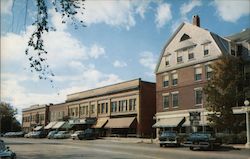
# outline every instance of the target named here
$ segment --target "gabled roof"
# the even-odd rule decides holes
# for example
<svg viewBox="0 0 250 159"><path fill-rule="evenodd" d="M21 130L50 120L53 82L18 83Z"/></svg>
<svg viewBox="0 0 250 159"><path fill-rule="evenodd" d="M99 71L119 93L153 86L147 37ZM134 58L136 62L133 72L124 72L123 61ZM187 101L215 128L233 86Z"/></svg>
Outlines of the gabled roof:
<svg viewBox="0 0 250 159"><path fill-rule="evenodd" d="M218 47L221 51L223 54L227 54L229 51L229 41L227 39L223 38L218 35L207 30L199 27L199 28L210 33L211 36L213 40L214 40ZM166 49L170 43L174 38L178 32L182 29L183 26L187 24L192 25L192 24L184 22L180 24L180 25L168 40L166 44L164 46L161 52L161 54L158 60L158 62L155 69L155 73L157 73L159 67L161 62L161 60L163 56ZM194 27L198 27L198 26L193 25Z"/></svg>
<svg viewBox="0 0 250 159"><path fill-rule="evenodd" d="M250 40L250 28L246 28L248 29L245 29L241 32L228 36L226 38L233 41L238 42L246 41L249 42Z"/></svg>
<svg viewBox="0 0 250 159"><path fill-rule="evenodd" d="M164 46L161 52L161 54L159 58L158 57L158 61L155 69L155 73L156 73L158 69L162 58L166 48L172 40L184 25L185 23L184 22L180 24L180 25L169 39L167 42Z"/></svg>

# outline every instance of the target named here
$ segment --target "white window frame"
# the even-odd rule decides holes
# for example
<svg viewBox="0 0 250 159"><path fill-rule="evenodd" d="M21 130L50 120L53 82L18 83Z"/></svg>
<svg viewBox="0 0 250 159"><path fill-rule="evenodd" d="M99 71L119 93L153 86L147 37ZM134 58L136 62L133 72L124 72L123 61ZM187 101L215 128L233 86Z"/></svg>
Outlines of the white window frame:
<svg viewBox="0 0 250 159"><path fill-rule="evenodd" d="M179 108L180 104L179 97L179 91L175 91L177 92L171 92L172 108ZM176 95L178 95L178 105L176 106L174 106L174 97L173 99L174 95L178 94Z"/></svg>
<svg viewBox="0 0 250 159"><path fill-rule="evenodd" d="M203 98L204 100L203 93L203 88L201 87L197 87L199 88L194 88L194 95L195 101L194 99L195 104L194 102L195 106L202 106L203 104ZM198 103L198 105L196 99L197 95L196 92L198 91L202 91L202 94L201 103Z"/></svg>

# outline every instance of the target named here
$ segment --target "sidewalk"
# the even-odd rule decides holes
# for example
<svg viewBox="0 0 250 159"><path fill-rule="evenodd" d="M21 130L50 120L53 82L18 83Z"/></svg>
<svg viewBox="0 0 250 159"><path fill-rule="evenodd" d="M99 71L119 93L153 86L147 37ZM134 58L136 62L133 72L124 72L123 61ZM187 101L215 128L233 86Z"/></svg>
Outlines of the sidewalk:
<svg viewBox="0 0 250 159"><path fill-rule="evenodd" d="M103 139L112 141L113 142L129 143L144 143L151 144L155 143L153 144L157 143L157 139L153 139L139 138L123 137L104 137Z"/></svg>
<svg viewBox="0 0 250 159"><path fill-rule="evenodd" d="M153 139L139 138L123 137L105 137L102 139L107 140L108 140L112 142L127 143L143 143L152 144L156 144L158 143L158 139ZM228 147L232 147L234 149L243 149L247 148L245 146L245 144L223 144L222 146Z"/></svg>

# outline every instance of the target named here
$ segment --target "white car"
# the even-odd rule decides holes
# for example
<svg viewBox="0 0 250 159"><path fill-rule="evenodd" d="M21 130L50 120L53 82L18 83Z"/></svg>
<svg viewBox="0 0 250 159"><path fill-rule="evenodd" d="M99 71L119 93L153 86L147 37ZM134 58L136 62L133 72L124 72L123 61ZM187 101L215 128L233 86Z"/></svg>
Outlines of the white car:
<svg viewBox="0 0 250 159"><path fill-rule="evenodd" d="M78 139L78 135L84 133L84 131L75 131L72 135L71 133L71 137L73 140Z"/></svg>
<svg viewBox="0 0 250 159"><path fill-rule="evenodd" d="M12 151L8 148L10 147L6 147L3 140L0 140L0 156L1 158L5 158L16 159L16 154Z"/></svg>

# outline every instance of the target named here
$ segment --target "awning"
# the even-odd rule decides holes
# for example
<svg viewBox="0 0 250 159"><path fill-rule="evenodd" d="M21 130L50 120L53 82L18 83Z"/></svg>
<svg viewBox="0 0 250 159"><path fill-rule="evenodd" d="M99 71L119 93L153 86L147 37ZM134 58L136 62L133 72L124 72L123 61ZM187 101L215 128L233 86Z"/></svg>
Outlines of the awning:
<svg viewBox="0 0 250 159"><path fill-rule="evenodd" d="M109 119L107 125L106 123L105 128L130 128L135 119L135 117L127 117L125 118L115 118Z"/></svg>
<svg viewBox="0 0 250 159"><path fill-rule="evenodd" d="M53 129L57 129L62 127L65 122L63 121L59 121L61 122L57 122L52 128Z"/></svg>
<svg viewBox="0 0 250 159"><path fill-rule="evenodd" d="M42 126L36 126L34 129L34 131L38 131L42 129L44 127Z"/></svg>
<svg viewBox="0 0 250 159"><path fill-rule="evenodd" d="M51 129L57 122L55 120L54 122L50 122L49 124L44 127L44 129Z"/></svg>
<svg viewBox="0 0 250 159"><path fill-rule="evenodd" d="M93 128L101 128L107 123L108 119L106 118L99 118L96 123L96 124L91 127Z"/></svg>
<svg viewBox="0 0 250 159"><path fill-rule="evenodd" d="M188 48L195 46L196 44L189 40L185 40L185 41L180 42L177 46L175 51L177 51Z"/></svg>
<svg viewBox="0 0 250 159"><path fill-rule="evenodd" d="M171 118L161 119L152 126L153 128L157 128L170 127L178 127L182 126L182 124L186 121L185 117L174 117L176 118Z"/></svg>
<svg viewBox="0 0 250 159"><path fill-rule="evenodd" d="M70 129L75 125L70 124L69 122L65 122L61 127L63 129Z"/></svg>

